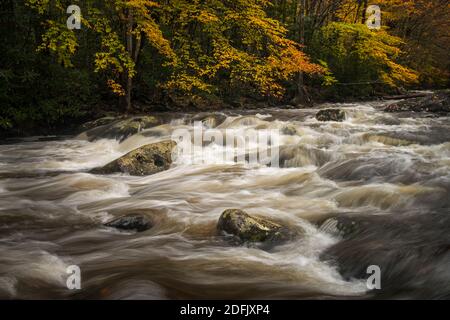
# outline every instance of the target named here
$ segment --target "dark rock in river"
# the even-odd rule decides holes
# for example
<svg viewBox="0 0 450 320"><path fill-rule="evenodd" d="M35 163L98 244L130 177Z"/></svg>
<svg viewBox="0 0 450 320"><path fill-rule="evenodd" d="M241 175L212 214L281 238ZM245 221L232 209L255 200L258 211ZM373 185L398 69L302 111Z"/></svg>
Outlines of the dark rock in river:
<svg viewBox="0 0 450 320"><path fill-rule="evenodd" d="M141 232L149 229L152 227L152 223L146 216L138 214L131 214L129 215L123 216L112 220L104 224L105 226L123 230L135 230Z"/></svg>
<svg viewBox="0 0 450 320"><path fill-rule="evenodd" d="M297 128L293 125L291 124L289 124L281 128L281 133L284 135L288 135L293 136L298 134Z"/></svg>
<svg viewBox="0 0 450 320"><path fill-rule="evenodd" d="M257 217L250 216L242 210L234 209L228 209L223 212L218 222L217 228L220 233L233 235L243 242L282 242L290 239L296 235L286 227L271 221Z"/></svg>
<svg viewBox="0 0 450 320"><path fill-rule="evenodd" d="M172 151L176 146L176 142L172 141L165 141L147 145L146 145L132 151L118 159L100 168L96 168L91 171L91 173L98 174L109 174L121 172L123 173L127 173L133 176L140 176L151 175L169 169L172 162Z"/></svg>
<svg viewBox="0 0 450 320"><path fill-rule="evenodd" d="M394 103L387 106L384 110L386 112L392 113L397 112L404 112L409 111L409 106L405 103L401 103L402 102L398 103Z"/></svg>
<svg viewBox="0 0 450 320"><path fill-rule="evenodd" d="M396 103L391 104L384 109L385 112L406 112L404 111L421 112L440 113L445 114L450 112L450 94L447 92L439 92L441 93L431 94L425 97L416 98L404 100Z"/></svg>
<svg viewBox="0 0 450 320"><path fill-rule="evenodd" d="M156 126L160 124L160 120L153 116L143 116L139 117L124 118L112 121L111 117L104 118L96 120L96 123L101 125L82 133L77 137L81 139L86 139L90 141L94 141L102 138L124 140L130 136L135 134L144 129L147 129ZM88 123L87 126L94 125Z"/></svg>
<svg viewBox="0 0 450 320"><path fill-rule="evenodd" d="M337 225L333 222L334 218L326 221L322 226L323 230L337 230L344 233L344 239L330 247L321 254L320 258L335 266L346 281L353 279L367 279L371 274L367 272L369 266L375 265L381 269L381 289L373 292L379 298L386 297L400 299L450 299L449 283L450 279L449 265L450 261L450 216L446 213L429 213L414 215L404 214L395 214L371 216L365 216L339 217Z"/></svg>
<svg viewBox="0 0 450 320"><path fill-rule="evenodd" d="M320 110L316 115L316 119L323 122L330 121L341 122L345 120L346 116L345 117L345 113L343 110L335 109L326 109L324 110Z"/></svg>

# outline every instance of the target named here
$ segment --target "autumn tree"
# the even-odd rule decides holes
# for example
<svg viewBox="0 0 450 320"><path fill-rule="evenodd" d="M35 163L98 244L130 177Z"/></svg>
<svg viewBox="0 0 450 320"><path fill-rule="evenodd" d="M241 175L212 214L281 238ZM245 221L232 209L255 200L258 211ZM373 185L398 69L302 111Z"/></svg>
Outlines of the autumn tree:
<svg viewBox="0 0 450 320"><path fill-rule="evenodd" d="M388 88L394 88L416 83L418 79L417 73L413 70L399 63L402 52L400 48L403 42L400 38L393 36L382 30L376 31L369 30L366 25L360 24L352 24L335 22L329 24L321 29L317 34L312 43L312 49L314 56L323 61L326 62L338 83L345 85L365 85L370 87L374 84Z"/></svg>
<svg viewBox="0 0 450 320"><path fill-rule="evenodd" d="M164 37L153 17L152 10L160 5L156 2L148 0L115 0L110 2L96 1L80 1L80 6L84 9L83 20L83 27L87 28L97 35L99 44L94 55L95 67L94 71L104 73L107 77L107 83L111 90L120 97L124 97L124 104L128 112L132 110L131 96L133 87L131 82L136 73L136 66L143 43L143 36L147 40L146 43L154 47L163 55L170 59L174 57L168 41ZM42 37L41 50L46 49L58 56L59 61L68 67L72 66L71 59L79 45L76 30L68 30L66 26L66 9L69 3L78 3L73 1L27 0L30 7L37 10L39 14L51 16L45 22L48 28Z"/></svg>
<svg viewBox="0 0 450 320"><path fill-rule="evenodd" d="M163 85L167 88L189 94L210 93L225 96L243 89L263 95L279 97L284 93L283 81L291 80L298 72L315 73L322 71L319 66L311 63L308 57L303 53L300 45L286 37L287 29L278 21L267 16L265 9L271 2L264 0L229 0L225 1L213 0L204 1L170 0L160 7L162 14L161 26L166 30L178 59L172 66L172 74L168 82Z"/></svg>
<svg viewBox="0 0 450 320"><path fill-rule="evenodd" d="M450 3L446 0L381 0L379 3L381 7L383 16L383 24L390 29L388 30L393 34L403 39L404 43L404 50L406 54L404 62L420 72L420 82L428 86L448 86L450 73L450 52L449 48L450 38Z"/></svg>
<svg viewBox="0 0 450 320"><path fill-rule="evenodd" d="M436 88L448 86L450 73L449 56L450 7L447 0L380 0L375 3L363 0L178 0L2 0L0 4L0 15L2 43L0 61L0 130L26 130L35 126L53 128L82 120L108 109L117 110L117 101L122 112L136 112L139 108L189 105L194 97L229 102L244 96L256 99L297 97L299 103L310 95L320 98L326 91L343 98L349 95L366 96L376 91L384 94L400 87ZM382 12L382 30L369 30L365 24L366 7L371 4L380 5ZM68 16L67 7L74 4L81 8L82 18L81 30L68 30L66 23ZM181 97L175 103L173 97Z"/></svg>
<svg viewBox="0 0 450 320"><path fill-rule="evenodd" d="M273 2L273 7L268 11L272 16L277 17L284 23L289 31L288 33L289 37L300 44L306 53L311 53L309 47L316 32L322 27L336 19L336 13L342 6L345 0L278 0ZM310 102L311 98L308 92L305 80L305 74L300 71L296 79L297 94L296 101L301 103ZM325 67L324 72L329 74Z"/></svg>
<svg viewBox="0 0 450 320"><path fill-rule="evenodd" d="M284 90L282 82L289 80L298 72L314 73L322 71L319 66L312 64L296 42L286 38L287 30L276 20L268 17L264 10L270 1L256 0L245 1L239 0L220 1L216 0L200 1L175 0L161 1L137 0L116 0L108 2L93 1L83 1L83 27L87 28L97 35L98 43L94 56L95 71L107 75L107 82L112 91L125 99L127 110L131 110L132 81L136 74L138 59L142 51L144 43L154 49L155 61L161 61L161 68L166 68L168 74L162 77L156 85L161 88L189 95L202 94L217 94L222 95L244 86L249 90L265 96L281 96ZM80 46L76 32L65 27L65 0L27 0L29 5L46 18L47 31L43 34L40 49L53 52L61 63L68 67L72 66L71 58Z"/></svg>

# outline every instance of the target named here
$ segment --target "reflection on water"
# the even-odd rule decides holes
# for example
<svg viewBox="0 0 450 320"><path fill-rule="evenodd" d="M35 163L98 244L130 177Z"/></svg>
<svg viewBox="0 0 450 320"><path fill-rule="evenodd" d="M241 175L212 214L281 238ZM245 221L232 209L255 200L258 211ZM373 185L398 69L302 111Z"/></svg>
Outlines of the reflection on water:
<svg viewBox="0 0 450 320"><path fill-rule="evenodd" d="M207 163L193 165L181 156L170 170L146 177L133 177L119 174L104 176L88 174L89 169L103 165L142 145L168 139L174 130L182 128L193 129L190 115L175 115L163 125L143 131L122 141L104 139L93 142L71 138L21 140L0 146L0 298L93 298L118 299L217 298L369 298L374 294L367 291L363 272L369 264L379 264L390 282L380 296L450 298L450 218L450 118L430 118L414 115L399 117L381 112L382 103L340 105L348 115L344 123L319 123L314 118L315 110L287 110L275 109L226 115L226 119L216 130L234 129L241 132L280 129L280 168L216 162L214 151L225 146L212 143L206 147ZM233 247L216 234L216 223L221 213L227 208L237 208L281 222L292 228L303 228L307 232L300 239L266 250L249 246ZM368 223L368 228L352 239L346 240L320 230L318 224L325 219L343 214ZM142 233L123 232L104 227L103 222L127 213L145 213L154 223L154 227ZM72 292L66 288L66 267L75 264L82 269L82 290Z"/></svg>

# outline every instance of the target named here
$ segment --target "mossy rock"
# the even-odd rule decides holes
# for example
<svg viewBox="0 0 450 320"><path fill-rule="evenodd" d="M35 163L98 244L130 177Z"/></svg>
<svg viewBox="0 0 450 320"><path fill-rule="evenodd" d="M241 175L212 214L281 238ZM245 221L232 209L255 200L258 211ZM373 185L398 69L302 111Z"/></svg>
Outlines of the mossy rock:
<svg viewBox="0 0 450 320"><path fill-rule="evenodd" d="M203 123L202 124L209 128L215 128L221 124L225 121L227 117L223 114L217 113L200 113L192 118L193 123L198 121Z"/></svg>
<svg viewBox="0 0 450 320"><path fill-rule="evenodd" d="M274 222L262 218L250 216L244 211L237 209L229 209L224 211L219 219L217 227L219 233L227 235L232 235L237 238L242 242L283 242L292 238L296 235L286 227Z"/></svg>
<svg viewBox="0 0 450 320"><path fill-rule="evenodd" d="M395 103L388 105L384 110L384 112L393 113L398 112L402 112L409 111L410 106L407 105L402 103Z"/></svg>
<svg viewBox="0 0 450 320"><path fill-rule="evenodd" d="M161 124L161 120L153 116L139 116L111 121L110 117L97 120L97 123L100 124L106 122L105 124L94 128L87 131L83 133L78 136L80 138L84 138L90 141L94 141L100 139L114 139L122 141L131 136L141 131Z"/></svg>
<svg viewBox="0 0 450 320"><path fill-rule="evenodd" d="M169 169L172 162L172 151L176 146L176 142L172 141L164 141L162 142L146 145L132 151L118 159L111 162L103 167L93 169L90 173L99 174L126 173L133 176L142 176L151 175Z"/></svg>
<svg viewBox="0 0 450 320"><path fill-rule="evenodd" d="M319 121L323 122L330 121L341 122L345 120L346 118L345 112L343 110L335 109L326 109L324 110L320 110L316 115L316 119Z"/></svg>

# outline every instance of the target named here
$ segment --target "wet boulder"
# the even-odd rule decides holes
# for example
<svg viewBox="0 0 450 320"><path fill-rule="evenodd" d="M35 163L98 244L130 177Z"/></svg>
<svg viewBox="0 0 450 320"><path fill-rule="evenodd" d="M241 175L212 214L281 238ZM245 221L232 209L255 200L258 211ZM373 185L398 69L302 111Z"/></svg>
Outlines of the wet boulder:
<svg viewBox="0 0 450 320"><path fill-rule="evenodd" d="M418 112L442 113L446 113L450 112L450 95L447 91L447 93L438 93L421 99L418 104L415 104L410 107L411 111Z"/></svg>
<svg viewBox="0 0 450 320"><path fill-rule="evenodd" d="M320 110L316 115L316 119L319 121L323 122L330 121L341 122L345 120L346 116L345 117L345 113L343 110L335 109L323 109L325 110Z"/></svg>
<svg viewBox="0 0 450 320"><path fill-rule="evenodd" d="M283 135L287 135L294 136L298 134L298 130L297 129L294 125L290 124L287 125L281 128L281 132Z"/></svg>
<svg viewBox="0 0 450 320"><path fill-rule="evenodd" d="M101 125L84 132L77 137L80 139L85 139L89 141L94 141L100 139L114 139L122 141L131 136L141 131L161 124L161 121L157 118L153 116L138 116L140 117L120 118L113 121L110 117L99 119L96 123Z"/></svg>
<svg viewBox="0 0 450 320"><path fill-rule="evenodd" d="M176 146L176 142L172 141L164 141L157 143L146 145L132 151L118 159L111 162L103 167L93 169L90 173L99 174L126 173L133 176L142 176L151 175L169 169L172 162L172 151Z"/></svg>
<svg viewBox="0 0 450 320"><path fill-rule="evenodd" d="M286 227L274 222L262 218L250 216L244 211L236 209L229 209L224 211L218 221L217 228L220 233L228 235L232 235L237 238L242 242L283 242L288 240L295 236L295 233L291 231Z"/></svg>
<svg viewBox="0 0 450 320"><path fill-rule="evenodd" d="M399 112L404 112L409 111L409 107L407 104L401 103L395 103L388 105L384 110L384 112L392 113Z"/></svg>
<svg viewBox="0 0 450 320"><path fill-rule="evenodd" d="M152 227L152 223L150 219L143 215L139 214L132 214L116 218L104 224L105 226L115 228L121 230L134 230L140 232L150 229Z"/></svg>

